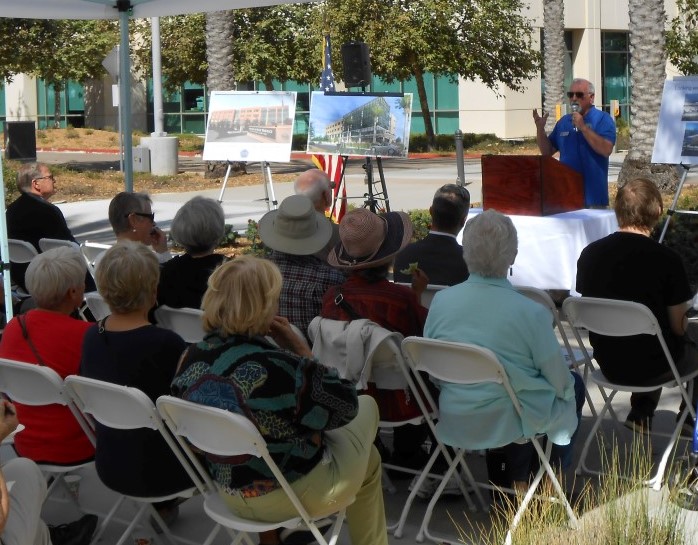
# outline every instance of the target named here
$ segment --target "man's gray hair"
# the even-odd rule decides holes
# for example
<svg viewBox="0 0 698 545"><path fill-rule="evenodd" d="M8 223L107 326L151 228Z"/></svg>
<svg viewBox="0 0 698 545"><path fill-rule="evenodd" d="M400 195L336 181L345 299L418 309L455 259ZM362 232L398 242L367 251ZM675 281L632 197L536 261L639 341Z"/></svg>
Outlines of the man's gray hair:
<svg viewBox="0 0 698 545"><path fill-rule="evenodd" d="M466 223L463 234L463 255L470 272L487 278L505 278L509 269L514 262L518 246L517 231L510 218L494 210L487 210L472 218Z"/></svg>
<svg viewBox="0 0 698 545"><path fill-rule="evenodd" d="M152 201L148 194L144 193L137 193L121 192L112 199L109 205L108 217L113 230L116 235L126 232L130 229L130 224L128 218L129 214L136 212L146 212L148 207L152 205Z"/></svg>
<svg viewBox="0 0 698 545"><path fill-rule="evenodd" d="M41 169L46 165L36 162L28 163L21 166L17 175L17 187L20 192L25 193L29 191L33 180L40 178L42 175Z"/></svg>
<svg viewBox="0 0 698 545"><path fill-rule="evenodd" d="M587 83L588 93L591 94L595 94L595 89L594 84L590 81L586 79L582 78L576 78L570 83L573 84Z"/></svg>
<svg viewBox="0 0 698 545"><path fill-rule="evenodd" d="M294 193L307 196L312 201L314 205L318 203L323 195L324 195L328 203L332 201L331 183L329 178L325 172L319 169L309 169L298 176L294 182Z"/></svg>
<svg viewBox="0 0 698 545"><path fill-rule="evenodd" d="M25 275L26 286L39 308L54 310L58 308L63 301L69 289L73 288L84 287L87 266L84 258L78 249L66 247L57 247L39 254L30 262Z"/></svg>
<svg viewBox="0 0 698 545"><path fill-rule="evenodd" d="M190 254L207 254L212 252L222 239L225 229L225 217L222 207L218 201L200 196L195 196L184 204L177 212L172 222L170 232L172 238Z"/></svg>

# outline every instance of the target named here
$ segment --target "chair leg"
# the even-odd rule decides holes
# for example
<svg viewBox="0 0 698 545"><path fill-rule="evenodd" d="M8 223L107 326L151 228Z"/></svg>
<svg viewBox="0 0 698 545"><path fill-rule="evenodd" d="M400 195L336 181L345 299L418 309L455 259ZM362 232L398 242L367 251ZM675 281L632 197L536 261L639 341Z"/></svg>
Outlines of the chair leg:
<svg viewBox="0 0 698 545"><path fill-rule="evenodd" d="M605 396L607 400L602 408L585 440L575 472L578 476L584 473L597 473L586 466L586 460L590 446L595 437L597 432L601 425L604 416L609 409L611 403L617 392L613 391L609 396Z"/></svg>
<svg viewBox="0 0 698 545"><path fill-rule="evenodd" d="M424 540L425 536L429 539L435 541L443 541L432 536L429 532L428 527L436 504L450 478L457 469L465 454L465 450L459 449L454 458L450 463L448 468L434 494L428 505L415 541L422 543Z"/></svg>
<svg viewBox="0 0 698 545"><path fill-rule="evenodd" d="M129 539L133 531L138 524L143 515L146 511L149 504L141 504L135 516L127 527L119 540L115 545L124 545L127 539Z"/></svg>
<svg viewBox="0 0 698 545"><path fill-rule="evenodd" d="M552 442L549 441L544 452L536 438L532 438L532 443L538 454L541 465L529 488L520 504L511 524L505 540L505 545L511 545L513 533L518 526L524 513L541 481L544 474L547 474L557 494L557 498L565 507L571 526L576 528L578 521L556 476L549 462L552 446Z"/></svg>
<svg viewBox="0 0 698 545"><path fill-rule="evenodd" d="M689 413L689 409L690 405L686 405L676 423L674 430L664 451L656 472L654 476L646 484L654 490L659 491L662 486L664 474L671 454L678 442L682 427Z"/></svg>
<svg viewBox="0 0 698 545"><path fill-rule="evenodd" d="M431 456L410 493L401 512L399 519L396 525L391 525L388 529L389 531L393 531L393 535L398 538L402 537L402 535L405 523L413 502L417 494L428 475L439 454L441 453L443 449L438 443Z"/></svg>
<svg viewBox="0 0 698 545"><path fill-rule="evenodd" d="M104 519L101 523L98 529L91 539L90 545L95 545L99 540L106 529L108 525L123 502L125 497L121 495L119 497Z"/></svg>

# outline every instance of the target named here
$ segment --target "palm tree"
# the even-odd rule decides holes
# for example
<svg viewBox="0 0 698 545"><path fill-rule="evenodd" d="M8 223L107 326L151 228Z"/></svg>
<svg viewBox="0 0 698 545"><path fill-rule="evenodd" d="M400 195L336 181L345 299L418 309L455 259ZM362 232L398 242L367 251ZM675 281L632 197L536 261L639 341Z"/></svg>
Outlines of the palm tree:
<svg viewBox="0 0 698 545"><path fill-rule="evenodd" d="M674 190L678 182L677 170L671 165L651 165L651 161L665 77L667 55L666 48L664 0L629 0L630 60L631 90L631 115L630 148L622 167L618 180L620 184L637 177L645 177L653 181L661 190Z"/></svg>
<svg viewBox="0 0 698 545"><path fill-rule="evenodd" d="M208 66L207 83L207 92L218 91L229 91L235 89L235 73L233 64L234 58L234 11L220 11L206 13L206 53ZM222 177L228 167L225 163L208 163L206 175L214 177ZM232 168L233 173L238 172L246 173L245 163L234 162Z"/></svg>
<svg viewBox="0 0 698 545"><path fill-rule="evenodd" d="M233 11L210 12L206 16L206 48L208 67L207 87L209 91L226 91L233 90L235 85L235 77L233 63L233 34L234 24Z"/></svg>
<svg viewBox="0 0 698 545"><path fill-rule="evenodd" d="M564 74L566 46L564 40L564 0L544 0L544 11L543 62L545 81L544 103L542 108L551 114L547 120L546 132L550 133L554 128L556 121L554 112L556 104L562 104L564 100Z"/></svg>

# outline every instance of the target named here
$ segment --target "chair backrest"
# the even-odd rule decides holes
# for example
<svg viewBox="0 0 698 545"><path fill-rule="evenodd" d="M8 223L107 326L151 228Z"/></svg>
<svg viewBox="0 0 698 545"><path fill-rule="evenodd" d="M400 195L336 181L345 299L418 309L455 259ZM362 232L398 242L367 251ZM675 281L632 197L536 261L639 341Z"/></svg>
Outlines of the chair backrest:
<svg viewBox="0 0 698 545"><path fill-rule="evenodd" d="M98 321L110 315L111 311L108 305L98 292L88 292L84 294L85 301L93 316Z"/></svg>
<svg viewBox="0 0 698 545"><path fill-rule="evenodd" d="M199 309L187 308L173 308L166 305L162 305L155 310L155 318L159 326L174 331L179 335L188 343L195 343L201 341L204 337L205 333L202 321L203 311Z"/></svg>
<svg viewBox="0 0 698 545"><path fill-rule="evenodd" d="M138 389L71 374L65 380L66 388L68 393L82 412L91 415L95 420L108 427L122 430L129 429L149 428L157 431L161 422L154 404L147 395Z"/></svg>
<svg viewBox="0 0 698 545"><path fill-rule="evenodd" d="M57 239L49 238L41 238L39 241L39 245L41 252L45 252L48 250L59 247L65 247L72 248L80 250L80 245L72 241L68 240Z"/></svg>
<svg viewBox="0 0 698 545"><path fill-rule="evenodd" d="M94 433L91 424L77 408L71 396L66 390L64 381L57 372L47 366L27 363L6 359L0 359L0 391L9 396L12 400L26 405L37 406L56 404L67 406L93 445L95 441Z"/></svg>
<svg viewBox="0 0 698 545"><path fill-rule="evenodd" d="M165 424L175 437L192 464L199 473L204 472L200 477L209 487L214 486L207 474L183 439L201 451L219 456L252 455L263 459L305 522L310 523L310 517L281 471L269 453L266 442L253 423L245 416L222 409L198 404L170 396L160 396L156 402L158 410Z"/></svg>
<svg viewBox="0 0 698 545"><path fill-rule="evenodd" d="M87 263L90 274L94 277L96 262L98 257L108 249L112 246L111 245L86 241L80 244L80 249Z"/></svg>
<svg viewBox="0 0 698 545"><path fill-rule="evenodd" d="M420 299L420 303L424 308L429 308L434 297L437 292L450 286L446 285L428 284L422 294ZM401 285L408 287L412 287L410 283L398 282L394 283Z"/></svg>
<svg viewBox="0 0 698 545"><path fill-rule="evenodd" d="M64 393L64 382L58 373L49 367L40 365L6 359L0 359L0 391L4 392L14 401L27 405L38 406L52 404L68 405L71 399Z"/></svg>
<svg viewBox="0 0 698 545"><path fill-rule="evenodd" d="M565 300L563 304L563 310L570 324L577 329L582 328L598 334L609 336L629 336L643 334L656 335L660 338L660 342L664 344L661 329L656 318L649 308L642 304L630 301L587 297L572 297Z"/></svg>
<svg viewBox="0 0 698 545"><path fill-rule="evenodd" d="M9 261L16 263L29 263L32 259L38 255L38 252L34 246L28 242L16 239L8 239L8 243Z"/></svg>

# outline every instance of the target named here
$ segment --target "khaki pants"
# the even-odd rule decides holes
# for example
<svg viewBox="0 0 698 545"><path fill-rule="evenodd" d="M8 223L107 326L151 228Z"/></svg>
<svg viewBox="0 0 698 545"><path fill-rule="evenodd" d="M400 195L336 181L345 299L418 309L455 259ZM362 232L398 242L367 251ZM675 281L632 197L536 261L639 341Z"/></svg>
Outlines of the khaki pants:
<svg viewBox="0 0 698 545"><path fill-rule="evenodd" d="M33 462L25 458L17 458L9 461L1 467L3 474L9 489L9 513L5 527L0 536L3 545L45 545L50 544L49 533L46 525L40 518L42 505L47 492L46 481L37 465Z"/></svg>
<svg viewBox="0 0 698 545"><path fill-rule="evenodd" d="M371 396L359 396L359 413L350 423L341 428L325 433L325 457L310 473L292 483L292 488L311 516L320 517L336 512L336 506L355 496L355 501L347 507L347 523L352 545L388 545L387 534L381 483L382 472L380 455L373 445L377 431L378 421L378 408ZM279 521L298 516L293 506L282 489L278 489L268 494L253 498L244 498L224 494L223 498L233 511L246 518L269 522Z"/></svg>

